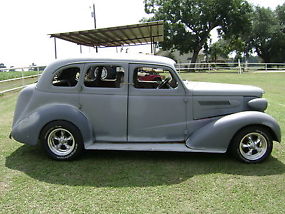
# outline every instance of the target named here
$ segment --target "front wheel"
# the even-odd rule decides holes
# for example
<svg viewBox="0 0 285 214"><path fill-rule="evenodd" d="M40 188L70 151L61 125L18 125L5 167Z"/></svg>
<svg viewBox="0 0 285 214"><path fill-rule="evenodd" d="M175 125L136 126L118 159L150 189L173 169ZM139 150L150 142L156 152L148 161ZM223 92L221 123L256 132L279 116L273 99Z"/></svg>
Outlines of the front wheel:
<svg viewBox="0 0 285 214"><path fill-rule="evenodd" d="M251 126L253 127L247 127L238 132L233 139L230 149L231 153L239 160L248 163L258 163L263 161L271 154L273 146L273 141L271 136L267 129L266 129L262 127L255 126Z"/></svg>
<svg viewBox="0 0 285 214"><path fill-rule="evenodd" d="M53 159L58 160L69 160L73 159L83 152L83 140L79 129L71 123L64 121L54 121L45 126L41 133L41 141L43 144L44 148L49 156Z"/></svg>

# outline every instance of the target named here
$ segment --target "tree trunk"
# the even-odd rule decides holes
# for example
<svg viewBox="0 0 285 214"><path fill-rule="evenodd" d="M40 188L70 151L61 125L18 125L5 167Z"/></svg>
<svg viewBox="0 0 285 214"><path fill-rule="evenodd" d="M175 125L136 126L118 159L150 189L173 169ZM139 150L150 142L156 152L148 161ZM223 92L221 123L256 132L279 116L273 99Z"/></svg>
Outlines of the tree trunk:
<svg viewBox="0 0 285 214"><path fill-rule="evenodd" d="M256 48L257 55L263 60L263 63L270 63L271 61L270 53L267 52L267 50L263 50L260 48L261 49Z"/></svg>
<svg viewBox="0 0 285 214"><path fill-rule="evenodd" d="M270 63L271 61L271 60L269 55L263 55L262 60L263 58L264 63Z"/></svg>
<svg viewBox="0 0 285 214"><path fill-rule="evenodd" d="M210 30L206 32L205 33L201 39L200 40L193 52L193 55L192 56L190 68L192 68L191 71L195 72L195 64L193 65L192 63L196 63L198 58L199 53L201 50L203 46L207 40L208 36L210 32Z"/></svg>
<svg viewBox="0 0 285 214"><path fill-rule="evenodd" d="M199 53L201 49L202 48L197 47L199 48L194 49L191 61L190 67L190 69L191 67L190 72L195 72L195 68L196 68L195 64L197 61Z"/></svg>

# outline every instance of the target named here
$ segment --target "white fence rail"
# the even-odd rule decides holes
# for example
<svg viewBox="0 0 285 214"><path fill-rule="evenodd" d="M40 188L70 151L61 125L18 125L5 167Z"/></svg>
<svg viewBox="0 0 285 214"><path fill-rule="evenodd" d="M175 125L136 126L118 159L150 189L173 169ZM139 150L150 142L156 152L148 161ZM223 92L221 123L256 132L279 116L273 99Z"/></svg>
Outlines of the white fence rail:
<svg viewBox="0 0 285 214"><path fill-rule="evenodd" d="M45 70L43 69L47 66L27 66L29 67L25 66L27 67L16 67L4 68L0 68L0 72L19 72L32 71L36 71Z"/></svg>
<svg viewBox="0 0 285 214"><path fill-rule="evenodd" d="M40 75L41 74L36 74L34 75L24 76L16 78L1 80L0 83L9 82L19 80L30 79L28 78L39 77Z"/></svg>
<svg viewBox="0 0 285 214"><path fill-rule="evenodd" d="M177 63L175 68L179 71L198 72L213 72L217 71L221 72L221 71L225 72L234 71L240 73L244 72L259 71L281 71L279 70L285 71L285 63L242 63L239 62L235 63Z"/></svg>
<svg viewBox="0 0 285 214"><path fill-rule="evenodd" d="M9 73L10 74L12 73L19 77L12 78L8 79L0 80L0 95L2 95L8 92L10 92L18 90L30 84L31 84L31 82L27 80L32 79L39 78L45 67L46 66L31 66L29 67L20 67L4 68L0 68L0 78L2 74L3 77L4 75ZM26 75L28 71L31 72L31 71L35 74L30 75Z"/></svg>

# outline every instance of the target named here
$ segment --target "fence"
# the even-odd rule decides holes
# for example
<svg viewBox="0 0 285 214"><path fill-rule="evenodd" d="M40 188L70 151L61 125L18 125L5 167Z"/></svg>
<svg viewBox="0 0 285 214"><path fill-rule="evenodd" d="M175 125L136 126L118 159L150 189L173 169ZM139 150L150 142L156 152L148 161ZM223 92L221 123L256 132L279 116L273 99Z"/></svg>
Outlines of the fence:
<svg viewBox="0 0 285 214"><path fill-rule="evenodd" d="M10 92L18 90L38 80L39 77L43 71L45 67L43 66L32 66L28 67L6 68L1 68L0 71L0 78L4 80L0 80L0 95L2 95L8 92Z"/></svg>
<svg viewBox="0 0 285 214"><path fill-rule="evenodd" d="M235 72L240 73L247 72L262 71L266 72L275 71L285 71L285 63L242 63L238 62L236 63L180 63L176 64L176 69L180 72L231 72Z"/></svg>

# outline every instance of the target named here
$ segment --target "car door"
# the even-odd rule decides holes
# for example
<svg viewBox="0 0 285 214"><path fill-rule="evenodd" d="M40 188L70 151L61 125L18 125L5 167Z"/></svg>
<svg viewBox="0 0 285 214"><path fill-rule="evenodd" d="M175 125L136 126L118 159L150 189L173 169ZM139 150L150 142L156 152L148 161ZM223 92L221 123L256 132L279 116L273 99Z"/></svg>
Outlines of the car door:
<svg viewBox="0 0 285 214"><path fill-rule="evenodd" d="M155 141L164 142L176 142L185 140L186 120L186 113L185 90L180 80L175 72L170 67L152 65L136 64L129 64L129 83L130 81L129 90L128 113L128 141L133 142L151 142ZM164 82L168 77L170 86L159 87L160 84Z"/></svg>
<svg viewBox="0 0 285 214"><path fill-rule="evenodd" d="M128 85L126 83L128 79L128 67L126 63L90 63L85 65L84 77L82 81L82 89L80 95L80 106L82 111L91 123L93 129L93 133L95 137L94 141L99 141L122 142L127 141L127 101Z"/></svg>

